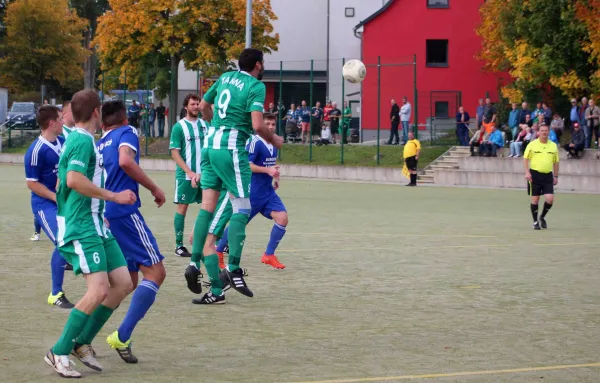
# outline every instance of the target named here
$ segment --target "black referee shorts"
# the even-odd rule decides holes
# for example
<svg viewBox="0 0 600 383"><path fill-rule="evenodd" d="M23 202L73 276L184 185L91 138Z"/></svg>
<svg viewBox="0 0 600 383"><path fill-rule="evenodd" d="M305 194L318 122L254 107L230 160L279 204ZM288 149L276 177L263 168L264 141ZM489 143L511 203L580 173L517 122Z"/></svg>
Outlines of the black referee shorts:
<svg viewBox="0 0 600 383"><path fill-rule="evenodd" d="M417 162L416 156L412 156L412 157L405 158L405 162L408 169L408 170L413 171L417 171Z"/></svg>
<svg viewBox="0 0 600 383"><path fill-rule="evenodd" d="M530 170L532 181L528 183L528 195L533 196L539 196L549 194L554 194L554 186L553 182L554 180L552 172L548 173L541 173L534 170Z"/></svg>

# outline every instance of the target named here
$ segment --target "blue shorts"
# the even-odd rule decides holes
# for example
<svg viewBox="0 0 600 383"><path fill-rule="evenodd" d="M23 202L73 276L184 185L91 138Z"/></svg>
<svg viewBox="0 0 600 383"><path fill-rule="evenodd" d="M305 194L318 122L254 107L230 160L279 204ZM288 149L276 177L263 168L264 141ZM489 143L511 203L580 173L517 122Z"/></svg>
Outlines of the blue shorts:
<svg viewBox="0 0 600 383"><path fill-rule="evenodd" d="M107 219L109 223L109 229L115 238L124 255L127 262L128 270L132 272L139 272L139 264L148 267L161 262L164 258L158 248L156 240L138 210L135 213L125 216L117 218Z"/></svg>
<svg viewBox="0 0 600 383"><path fill-rule="evenodd" d="M55 207L53 208L48 208L41 210L36 211L35 214L36 219L47 236L56 246L56 238L58 233L57 220L56 216L57 214L57 208Z"/></svg>
<svg viewBox="0 0 600 383"><path fill-rule="evenodd" d="M251 213L249 219L249 221L253 219L258 213L262 214L265 218L272 219L271 214L274 211L287 211L284 205L279 196L275 193L268 197L264 197L259 200L253 200L251 197Z"/></svg>

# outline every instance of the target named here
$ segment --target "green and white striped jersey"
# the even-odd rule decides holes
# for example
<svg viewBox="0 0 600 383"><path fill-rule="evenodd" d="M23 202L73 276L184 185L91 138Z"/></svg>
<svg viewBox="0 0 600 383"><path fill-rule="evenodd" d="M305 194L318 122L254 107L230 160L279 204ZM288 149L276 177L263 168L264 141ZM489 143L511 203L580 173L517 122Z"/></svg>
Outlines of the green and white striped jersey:
<svg viewBox="0 0 600 383"><path fill-rule="evenodd" d="M178 149L182 158L193 173L201 174L201 155L202 143L208 128L207 123L201 119L194 121L190 121L184 118L177 122L173 127L171 131L170 142L169 149ZM176 169L176 180L190 180L184 170L177 166Z"/></svg>
<svg viewBox="0 0 600 383"><path fill-rule="evenodd" d="M63 132L62 136L66 139L67 139L69 134L72 132L73 128L70 128L65 125L63 125Z"/></svg>
<svg viewBox="0 0 600 383"><path fill-rule="evenodd" d="M245 144L254 132L252 127L251 112L256 111L263 112L264 106L266 89L263 83L246 72L242 71L233 71L223 74L204 96L205 101L215 105L214 116L204 143L205 148L245 151Z"/></svg>
<svg viewBox="0 0 600 383"><path fill-rule="evenodd" d="M58 210L57 215L58 230L57 241L59 247L72 241L90 237L95 235L107 238L111 235L104 223L104 214L105 201L82 195L67 186L67 173L73 171L81 173L100 188L104 187L105 174L102 165L102 159L96 148L93 135L81 128L75 127L69 135L63 147L59 162L58 174L59 182L56 197Z"/></svg>

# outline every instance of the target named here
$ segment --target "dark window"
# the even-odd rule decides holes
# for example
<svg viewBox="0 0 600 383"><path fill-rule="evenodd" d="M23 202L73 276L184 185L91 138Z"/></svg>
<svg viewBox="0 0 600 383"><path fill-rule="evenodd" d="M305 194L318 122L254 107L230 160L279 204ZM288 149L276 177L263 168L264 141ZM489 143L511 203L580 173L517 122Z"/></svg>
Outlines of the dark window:
<svg viewBox="0 0 600 383"><path fill-rule="evenodd" d="M346 7L348 8L345 8L345 16L350 18L355 16L355 8L350 7Z"/></svg>
<svg viewBox="0 0 600 383"><path fill-rule="evenodd" d="M426 40L426 58L428 67L448 67L448 40Z"/></svg>
<svg viewBox="0 0 600 383"><path fill-rule="evenodd" d="M436 101L435 104L435 117L438 118L449 118L449 102L447 101Z"/></svg>
<svg viewBox="0 0 600 383"><path fill-rule="evenodd" d="M449 0L427 0L427 7L430 8L449 8Z"/></svg>

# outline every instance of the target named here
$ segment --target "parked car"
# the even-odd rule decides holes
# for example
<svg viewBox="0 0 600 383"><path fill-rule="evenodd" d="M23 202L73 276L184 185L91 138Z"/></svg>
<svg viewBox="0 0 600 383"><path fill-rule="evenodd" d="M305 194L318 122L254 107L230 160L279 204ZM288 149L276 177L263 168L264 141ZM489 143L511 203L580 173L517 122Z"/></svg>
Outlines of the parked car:
<svg viewBox="0 0 600 383"><path fill-rule="evenodd" d="M36 103L31 102L14 102L7 116L7 127L13 129L28 129L33 130L37 129L36 113L38 108Z"/></svg>

